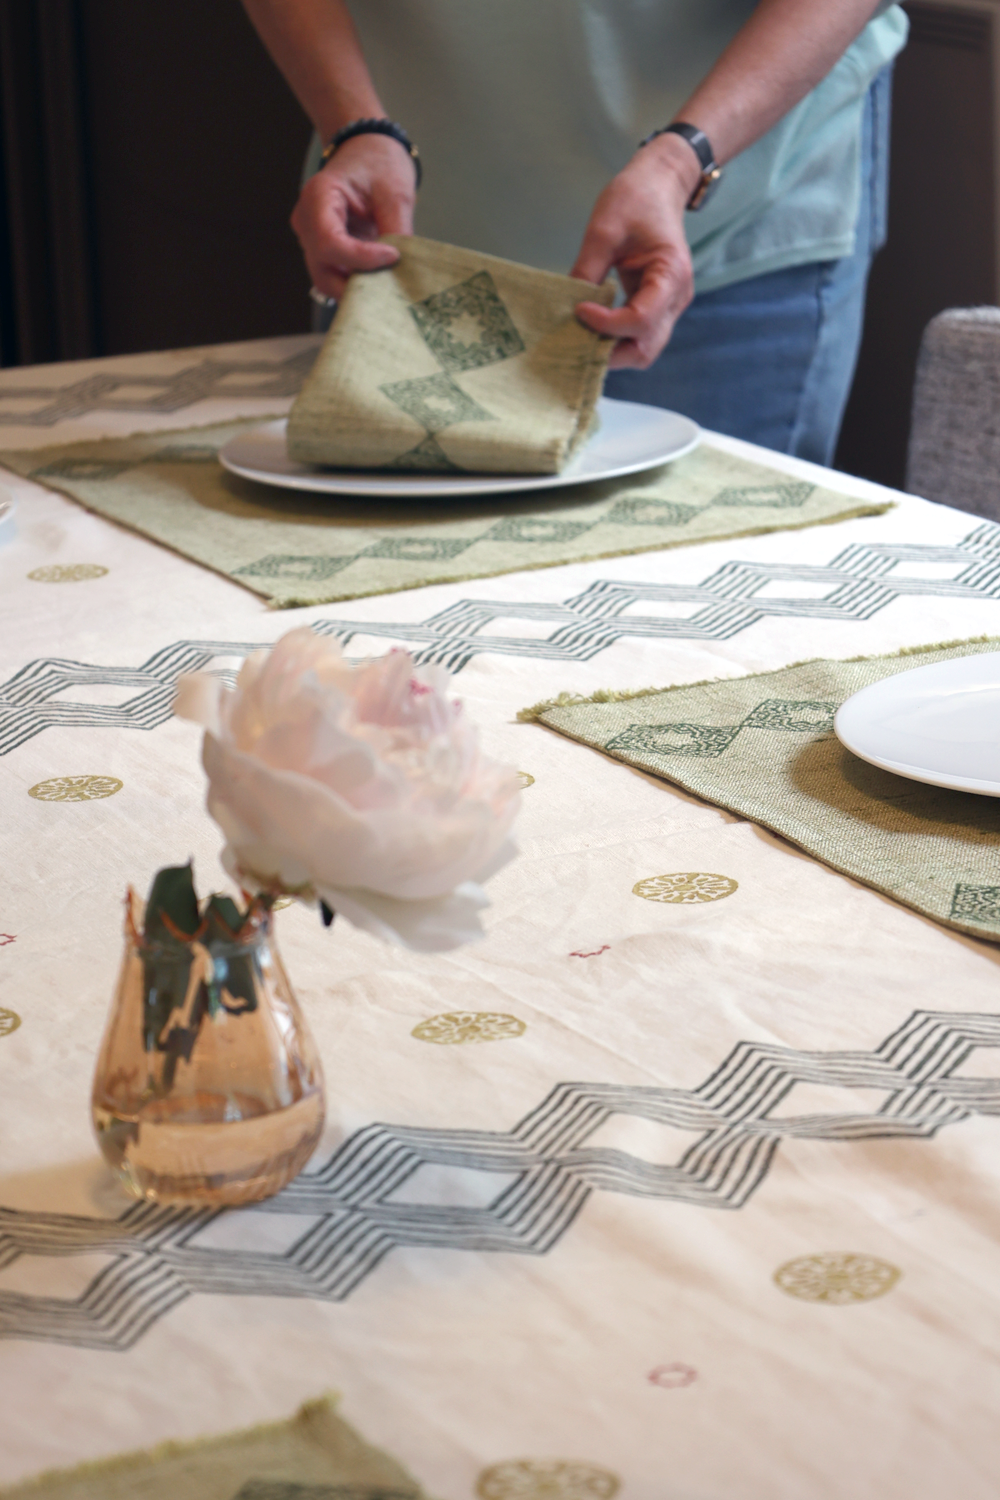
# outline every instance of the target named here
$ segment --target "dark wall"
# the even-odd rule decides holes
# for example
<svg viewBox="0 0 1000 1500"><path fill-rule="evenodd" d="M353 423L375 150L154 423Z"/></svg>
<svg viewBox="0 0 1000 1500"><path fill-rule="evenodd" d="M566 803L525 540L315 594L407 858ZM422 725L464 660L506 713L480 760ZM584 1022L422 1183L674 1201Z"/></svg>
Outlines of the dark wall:
<svg viewBox="0 0 1000 1500"><path fill-rule="evenodd" d="M0 0L0 121L3 131L3 197L8 256L0 294L0 342L5 363L21 363L289 333L308 327L307 279L288 219L310 130L304 116L259 43L237 0Z"/></svg>
<svg viewBox="0 0 1000 1500"><path fill-rule="evenodd" d="M995 191L993 150L992 17L982 12L912 2L906 6L911 20L911 40L895 65L888 242L873 265L862 349L835 463L839 468L898 487L903 486L913 384L920 337L929 319L946 308L993 303L996 297Z"/></svg>

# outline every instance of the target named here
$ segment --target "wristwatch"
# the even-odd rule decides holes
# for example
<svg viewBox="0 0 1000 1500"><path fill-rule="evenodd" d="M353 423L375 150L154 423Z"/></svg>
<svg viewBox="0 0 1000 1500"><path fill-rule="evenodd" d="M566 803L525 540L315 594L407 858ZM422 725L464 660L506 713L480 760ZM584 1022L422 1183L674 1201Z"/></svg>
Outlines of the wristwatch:
<svg viewBox="0 0 1000 1500"><path fill-rule="evenodd" d="M695 211L704 206L722 178L722 168L716 163L713 150L707 136L699 128L685 122L676 122L654 131L638 144L641 148L663 134L672 133L679 135L688 142L697 156L702 169L701 178L686 206L688 211Z"/></svg>

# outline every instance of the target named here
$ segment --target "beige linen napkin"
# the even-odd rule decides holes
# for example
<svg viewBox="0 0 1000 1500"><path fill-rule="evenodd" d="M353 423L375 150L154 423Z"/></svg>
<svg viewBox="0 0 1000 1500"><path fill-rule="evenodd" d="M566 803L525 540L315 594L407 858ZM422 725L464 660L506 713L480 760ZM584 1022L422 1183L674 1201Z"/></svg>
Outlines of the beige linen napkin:
<svg viewBox="0 0 1000 1500"><path fill-rule="evenodd" d="M400 251L400 262L386 270L351 276L331 329L290 413L287 451L296 461L341 467L515 473L555 473L561 469L590 430L612 343L583 328L574 315L576 304L588 299L610 306L615 292L609 282L604 287L416 237L386 236Z"/></svg>

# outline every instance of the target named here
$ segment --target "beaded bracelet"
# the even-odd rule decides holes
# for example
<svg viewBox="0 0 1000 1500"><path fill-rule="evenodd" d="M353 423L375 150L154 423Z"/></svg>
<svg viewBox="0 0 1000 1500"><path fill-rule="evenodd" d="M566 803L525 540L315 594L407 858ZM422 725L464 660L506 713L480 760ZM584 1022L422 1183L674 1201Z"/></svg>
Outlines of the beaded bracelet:
<svg viewBox="0 0 1000 1500"><path fill-rule="evenodd" d="M364 134L380 134L396 140L408 153L414 165L416 176L416 186L419 191L422 180L422 164L418 150L402 126L386 118L361 118L346 125L334 135L322 153L321 160L321 168L325 166L334 154L346 141Z"/></svg>

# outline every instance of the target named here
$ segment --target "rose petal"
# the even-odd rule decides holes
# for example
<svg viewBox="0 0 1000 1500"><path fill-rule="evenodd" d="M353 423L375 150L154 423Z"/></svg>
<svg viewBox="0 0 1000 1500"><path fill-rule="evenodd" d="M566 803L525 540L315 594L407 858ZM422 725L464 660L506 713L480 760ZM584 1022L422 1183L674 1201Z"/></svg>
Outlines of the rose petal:
<svg viewBox="0 0 1000 1500"><path fill-rule="evenodd" d="M215 678L187 678L178 697L179 710L207 725L202 758L209 779L208 808L226 835L225 864L250 886L318 892L349 919L390 940L433 951L471 939L481 931L475 913L486 900L476 882L506 862L514 850L506 839L521 798L515 773L482 755L474 726L448 694L449 676L441 667L418 668L402 649L362 662L346 659L338 643L303 626L247 659L231 692Z"/></svg>
<svg viewBox="0 0 1000 1500"><path fill-rule="evenodd" d="M316 886L361 887L400 899L425 899L442 895L465 880L476 878L503 845L517 809L516 793L498 813L489 803L467 800L448 817L403 807L372 813L359 812L325 785L296 773L272 769L206 734L202 759L209 778L208 810L222 825L224 808L244 831L239 844L231 841L239 857L249 841L270 851L268 871L279 867L284 856L310 871Z"/></svg>
<svg viewBox="0 0 1000 1500"><path fill-rule="evenodd" d="M466 882L449 895L430 900L397 900L364 890L324 887L317 892L336 914L347 918L352 924L396 945L423 952L447 951L484 936L478 913L490 904L488 898L477 884Z"/></svg>
<svg viewBox="0 0 1000 1500"><path fill-rule="evenodd" d="M222 734L220 715L220 699L223 685L219 678L203 673L181 675L177 680L173 709L175 716L202 724L215 736Z"/></svg>

